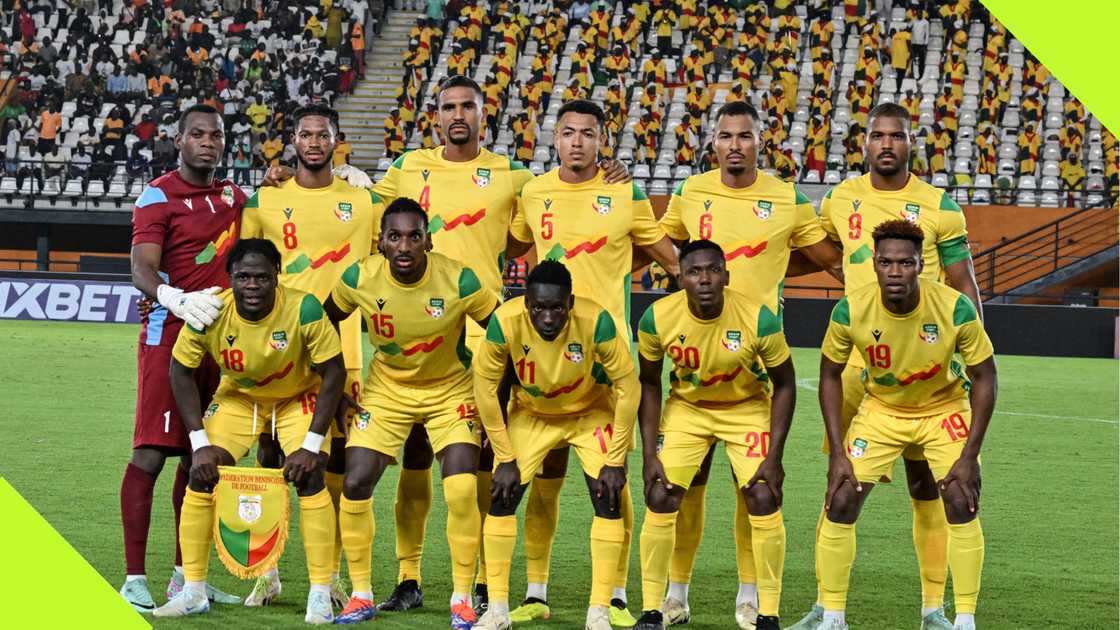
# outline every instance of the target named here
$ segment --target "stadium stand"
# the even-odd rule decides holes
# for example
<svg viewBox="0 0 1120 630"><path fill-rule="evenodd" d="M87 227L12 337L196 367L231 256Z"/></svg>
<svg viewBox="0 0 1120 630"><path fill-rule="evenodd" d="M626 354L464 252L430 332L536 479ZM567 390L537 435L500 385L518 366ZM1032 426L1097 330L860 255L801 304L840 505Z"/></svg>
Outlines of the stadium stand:
<svg viewBox="0 0 1120 630"><path fill-rule="evenodd" d="M381 172L402 150L435 144L433 94L441 77L467 72L486 88L487 139L492 150L525 161L535 173L556 165L550 146L557 111L564 100L584 96L603 104L610 114L608 155L633 163L632 171L652 195L669 190L691 172L709 167L713 111L729 100L750 100L769 124L763 132L765 163L777 175L807 183L836 183L862 167L861 142L868 112L876 103L892 99L910 109L917 139L911 167L936 185L949 187L960 202L1055 206L1091 206L1114 203L1118 191L1116 139L978 2L955 0L936 2L710 2L690 0L615 3L555 0L548 2L448 2L443 18L419 15L403 54L404 76L394 109L385 120L385 158L376 165Z"/></svg>
<svg viewBox="0 0 1120 630"><path fill-rule="evenodd" d="M264 166L294 157L294 150L284 143L285 118L296 106L313 102L332 102L351 91L363 68L366 37L385 19L386 4L354 0L299 2L267 0L176 0L172 2L36 0L0 17L0 148L0 198L50 199L84 205L106 199L126 207L145 182L173 167L178 157L172 140L179 110L202 101L223 111L228 137L223 173L247 188L257 183Z"/></svg>

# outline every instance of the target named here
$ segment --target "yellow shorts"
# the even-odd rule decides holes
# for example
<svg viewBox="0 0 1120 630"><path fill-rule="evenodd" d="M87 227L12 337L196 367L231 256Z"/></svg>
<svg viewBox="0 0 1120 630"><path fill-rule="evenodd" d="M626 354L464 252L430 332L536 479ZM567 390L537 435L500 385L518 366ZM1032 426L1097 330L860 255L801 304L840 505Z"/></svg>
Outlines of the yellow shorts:
<svg viewBox="0 0 1120 630"><path fill-rule="evenodd" d="M666 402L658 440L658 456L671 483L688 488L713 443L718 440L723 441L739 485L744 487L754 474L769 450L770 436L770 399L766 397L747 401L734 406L718 408L703 408L672 398Z"/></svg>
<svg viewBox="0 0 1120 630"><path fill-rule="evenodd" d="M857 478L862 482L875 483L890 480L890 473L897 458L912 447L919 447L924 453L936 481L943 479L959 457L969 432L971 421L971 412L968 408L924 417L899 417L865 406L854 418L845 438L845 444Z"/></svg>
<svg viewBox="0 0 1120 630"><path fill-rule="evenodd" d="M366 413L357 415L351 420L347 447L361 447L377 451L396 459L415 422L424 424L433 452L437 454L451 444L464 443L479 446L482 426L474 399L471 375L468 371L457 380L426 387L417 387L385 381L372 372L363 387L360 403Z"/></svg>
<svg viewBox="0 0 1120 630"><path fill-rule="evenodd" d="M228 451L236 461L245 456L256 442L260 433L274 433L284 453L288 455L300 448L310 427L315 407L317 392L308 392L298 397L274 403L255 403L252 399L239 395L218 393L205 411L203 421L210 443ZM327 455L330 451L330 440L324 440L320 450Z"/></svg>
<svg viewBox="0 0 1120 630"><path fill-rule="evenodd" d="M545 458L552 449L574 446L585 474L597 479L611 447L614 431L612 410L604 404L592 408L577 416L546 417L534 415L523 408L514 409L507 419L508 432L523 483L528 483L541 469Z"/></svg>
<svg viewBox="0 0 1120 630"><path fill-rule="evenodd" d="M862 378L863 367L850 363L845 366L842 376L843 399L841 421L841 434L846 436L853 419L858 412L865 394ZM926 459L920 446L911 446L903 451L903 458L912 461L921 461ZM822 449L823 454L829 454L830 450L827 435L825 433ZM887 478L889 482L889 473Z"/></svg>

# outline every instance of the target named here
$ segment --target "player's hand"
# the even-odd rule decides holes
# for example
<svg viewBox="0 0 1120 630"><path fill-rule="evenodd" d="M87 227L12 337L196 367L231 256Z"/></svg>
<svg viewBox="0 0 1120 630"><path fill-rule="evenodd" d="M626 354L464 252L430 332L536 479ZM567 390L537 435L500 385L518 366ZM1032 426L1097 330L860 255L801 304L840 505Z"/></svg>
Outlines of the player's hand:
<svg viewBox="0 0 1120 630"><path fill-rule="evenodd" d="M268 168L262 181L262 186L266 186L275 187L294 176L294 170L288 167L280 165L276 165Z"/></svg>
<svg viewBox="0 0 1120 630"><path fill-rule="evenodd" d="M760 483L764 484L770 491L774 498L776 505L781 506L783 497L782 492L782 486L784 479L784 469L779 458L775 457L767 456L762 462L756 472L748 482L747 489L751 489L755 484Z"/></svg>
<svg viewBox="0 0 1120 630"><path fill-rule="evenodd" d="M219 448L212 446L204 446L195 451L192 456L190 476L198 481L206 490L212 490L219 480L218 468L221 458Z"/></svg>
<svg viewBox="0 0 1120 630"><path fill-rule="evenodd" d="M216 295L221 291L220 287L214 286L201 291L187 292L164 283L157 288L157 297L160 304L193 328L200 331L214 322L220 313L224 302Z"/></svg>
<svg viewBox="0 0 1120 630"><path fill-rule="evenodd" d="M825 510L829 510L833 496L841 487L845 483L849 483L855 488L857 492L862 492L862 487L855 475L850 461L845 454L830 454L828 474L828 483L825 500Z"/></svg>
<svg viewBox="0 0 1120 630"><path fill-rule="evenodd" d="M336 426L342 438L348 438L350 412L352 409L355 413L365 411L350 395L343 393L334 417Z"/></svg>
<svg viewBox="0 0 1120 630"><path fill-rule="evenodd" d="M602 161L599 165L604 171L603 180L604 184L612 184L630 182L632 178L625 164L617 160L610 159Z"/></svg>
<svg viewBox="0 0 1120 630"><path fill-rule="evenodd" d="M610 466L604 465L601 469L597 483L596 498L601 498L606 495L610 511L615 512L618 508L620 494L626 482L626 472L624 466Z"/></svg>
<svg viewBox="0 0 1120 630"><path fill-rule="evenodd" d="M492 503L500 501L502 505L508 508L513 505L513 500L521 483L519 470L516 461L500 463L496 468L492 477L491 494Z"/></svg>
<svg viewBox="0 0 1120 630"><path fill-rule="evenodd" d="M137 302L137 309L138 315L141 319L145 319L155 308L155 302L150 298L145 295L141 295Z"/></svg>
<svg viewBox="0 0 1120 630"><path fill-rule="evenodd" d="M978 511L981 487L981 475L979 463L976 458L962 456L953 465L948 474L940 483L940 491L945 492L952 483L956 483L967 500L970 512L974 514Z"/></svg>
<svg viewBox="0 0 1120 630"><path fill-rule="evenodd" d="M283 470L284 478L299 487L318 467L320 462L318 453L314 453L303 448L299 448L293 453L287 457Z"/></svg>
<svg viewBox="0 0 1120 630"><path fill-rule="evenodd" d="M360 188L372 188L374 184L372 180L366 172L352 165L344 164L333 169L332 174L336 177L346 180L350 186Z"/></svg>
<svg viewBox="0 0 1120 630"><path fill-rule="evenodd" d="M647 501L650 493L655 484L659 482L663 484L667 490L672 490L673 486L668 479L659 458L656 454L650 454L643 457L643 469L644 491Z"/></svg>

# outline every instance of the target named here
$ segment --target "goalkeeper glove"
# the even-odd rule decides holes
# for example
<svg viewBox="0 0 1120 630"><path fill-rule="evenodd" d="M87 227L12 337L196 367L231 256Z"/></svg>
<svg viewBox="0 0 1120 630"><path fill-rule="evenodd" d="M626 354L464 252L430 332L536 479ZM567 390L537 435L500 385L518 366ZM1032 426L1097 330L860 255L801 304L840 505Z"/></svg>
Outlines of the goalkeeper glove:
<svg viewBox="0 0 1120 630"><path fill-rule="evenodd" d="M373 188L373 182L369 176L362 170L349 164L345 164L333 169L332 174L335 176L346 180L350 186L361 188Z"/></svg>
<svg viewBox="0 0 1120 630"><path fill-rule="evenodd" d="M215 295L222 290L216 286L201 291L185 292L181 289L162 283L157 290L157 301L169 311L193 328L201 331L207 326L213 323L221 311L224 302Z"/></svg>

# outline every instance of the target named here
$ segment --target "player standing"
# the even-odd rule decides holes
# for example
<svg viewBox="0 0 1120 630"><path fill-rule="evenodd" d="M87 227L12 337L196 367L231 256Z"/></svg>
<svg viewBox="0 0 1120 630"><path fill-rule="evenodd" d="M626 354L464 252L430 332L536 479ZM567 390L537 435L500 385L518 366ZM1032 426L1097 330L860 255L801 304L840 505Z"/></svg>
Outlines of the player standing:
<svg viewBox="0 0 1120 630"><path fill-rule="evenodd" d="M180 167L150 182L134 204L131 260L132 280L137 289L158 303L142 323L137 356L137 401L132 457L125 471L120 496L127 574L120 593L138 612L150 612L156 607L147 584L145 562L154 486L168 456L180 456L172 493L176 532L176 565L165 594L171 599L183 586L182 556L178 543L179 518L190 467L189 441L173 398L168 375L172 349L184 320L199 329L213 323L223 303L215 294L228 283L225 267L227 253L236 240L245 194L229 180L215 180L214 171L224 154L225 138L221 113L206 104L186 108L180 117L175 142L180 152ZM207 404L219 381L218 366L206 359L194 373L203 404ZM241 599L207 586L207 595L215 602L237 604Z"/></svg>
<svg viewBox="0 0 1120 630"><path fill-rule="evenodd" d="M180 333L173 350L170 374L171 386L191 444L193 461L182 513L181 541L186 581L180 593L152 613L158 617L177 617L210 611L205 589L214 519L214 487L219 480L218 465L233 466L250 451L268 417L287 458L283 476L295 485L300 505L300 529L306 553L310 584L305 621L314 625L333 622L330 589L335 513L322 475L331 443L323 441L339 404L346 377L338 337L316 296L277 285L281 256L272 242L262 239L242 239L232 248L227 265L232 290L221 294L224 309L212 324L200 330L190 322ZM224 375L203 416L202 395L193 374L206 356L221 363Z"/></svg>
<svg viewBox="0 0 1120 630"><path fill-rule="evenodd" d="M781 510L783 478L782 457L797 394L793 365L778 315L742 294L727 288L728 276L724 250L708 239L685 244L680 253L680 284L683 290L652 303L639 322L639 356L642 391L639 416L643 445L643 474L647 507L640 539L643 575L643 612L637 630L664 630L662 606L674 546L677 511L691 482L715 441L724 442L741 493L745 495L753 539L752 551L758 574L759 613L756 621L758 630L777 630L786 534ZM662 360L667 353L673 362L670 394L662 412ZM772 397L757 376L759 359L773 385Z"/></svg>
<svg viewBox="0 0 1120 630"><path fill-rule="evenodd" d="M912 142L909 112L895 103L882 103L870 111L868 131L864 143L869 172L836 185L821 201L821 225L842 248L845 294L876 282L870 226L900 217L920 227L925 235L922 246L923 279L930 283L942 281L971 298L982 320L981 303L969 251L964 213L946 192L927 183L908 171L907 164ZM927 463L918 447L902 452L913 509L913 535L922 586L922 629L945 630L951 627L942 607L948 567L946 553L949 531L938 489ZM865 393L860 377L865 364L862 353L854 352L844 373L844 405L841 413L842 433L846 430ZM812 630L822 621L823 608L819 600L792 630ZM823 511L818 522L818 530L824 519Z"/></svg>
<svg viewBox="0 0 1120 630"><path fill-rule="evenodd" d="M604 172L596 164L606 116L598 105L584 99L564 103L557 115L555 146L562 165L528 182L520 191L517 213L510 228L511 240L510 256L518 256L534 245L540 260L562 260L570 271L573 294L601 303L612 318L619 335L630 339L629 310L634 247L676 274L676 256L671 243L658 227L648 198L636 183L604 184ZM565 446L547 457L533 485L538 489L529 502L546 508L526 513L526 554L529 585L524 603L510 615L514 621L526 621L551 615L546 599L551 547L555 533L560 489L566 474L568 450ZM612 624L628 627L635 622L626 607L626 583L628 578L630 541L633 525L633 506L627 488L621 500L626 537L618 562L618 570L610 603Z"/></svg>
<svg viewBox="0 0 1120 630"><path fill-rule="evenodd" d="M349 266L324 306L333 321L339 322L358 309L366 319L371 343L378 350L371 361L360 404L369 412L352 421L347 444L345 483L340 508L340 527L354 590L347 620L359 621L371 617L370 550L374 534L371 493L388 465L392 463L417 422L424 426L440 465L447 511L447 535L452 563L451 628L469 629L477 618L470 601L480 534L476 479L481 433L473 392L465 326L467 318L485 325L498 302L496 295L483 286L475 272L443 255L428 252L432 247L426 213L414 200L399 197L387 207L380 221L379 254Z"/></svg>
<svg viewBox="0 0 1120 630"><path fill-rule="evenodd" d="M517 535L516 509L529 483L552 448L574 446L580 458L595 514L590 530L592 585L585 627L589 630L610 630L610 603L620 557L627 543L620 502L627 500L625 464L639 391L628 339L617 332L613 316L591 299L573 296L574 279L562 263L546 259L535 267L527 279L526 295L502 304L491 319L474 368L474 388L481 418L495 452L496 463L489 517L485 520L484 537L488 559L490 607L475 626L475 630L507 630L511 625L508 595L510 566ZM509 417L498 401L499 383L508 370L514 385L514 402Z"/></svg>
<svg viewBox="0 0 1120 630"><path fill-rule="evenodd" d="M761 171L757 163L760 135L759 117L752 105L740 101L724 105L716 112L716 130L713 145L720 168L687 178L674 192L660 224L669 237L681 245L690 240L710 239L725 251L730 287L759 302L768 314L782 318L781 294L793 247L817 265L840 277L841 257L821 227L811 202L796 186ZM667 625L689 621L688 588L703 530L706 487L715 444L682 499L667 597L662 607ZM736 601L736 619L741 629L752 627L758 613L756 573L751 547L751 532L744 496L736 491L735 535L740 585Z"/></svg>
<svg viewBox="0 0 1120 630"><path fill-rule="evenodd" d="M953 575L956 615L954 630L973 630L984 554L984 540L978 516L981 490L979 454L996 400L997 378L992 346L970 297L936 281L922 281L924 230L910 221L898 219L879 224L873 231L873 265L878 281L851 292L835 305L821 351L820 399L830 447L824 520L816 542L823 615L821 630L847 630L844 613L856 543L855 522L874 484L888 475L897 458L909 448L919 447L938 482L949 530L948 556ZM845 395L842 375L854 353L867 354L864 384L866 394L845 433L842 416ZM959 351L964 367L953 357Z"/></svg>
<svg viewBox="0 0 1120 630"><path fill-rule="evenodd" d="M262 237L273 242L282 254L280 282L285 287L307 292L324 302L346 268L369 255L372 248L375 222L382 210L381 200L371 191L350 186L345 180L332 176L331 168L338 135L338 117L335 111L320 104L298 108L292 115L292 141L296 151L297 165L294 176L274 186L262 186L246 203L242 218L242 238ZM355 315L341 323L340 332L347 377L346 392L354 398L358 397L362 380L361 317ZM345 436L333 434L325 477L327 487L337 510L343 487ZM274 570L259 578L246 603L268 603L281 591L278 573ZM331 597L336 606L343 607L349 597L338 579L341 540L337 538Z"/></svg>

